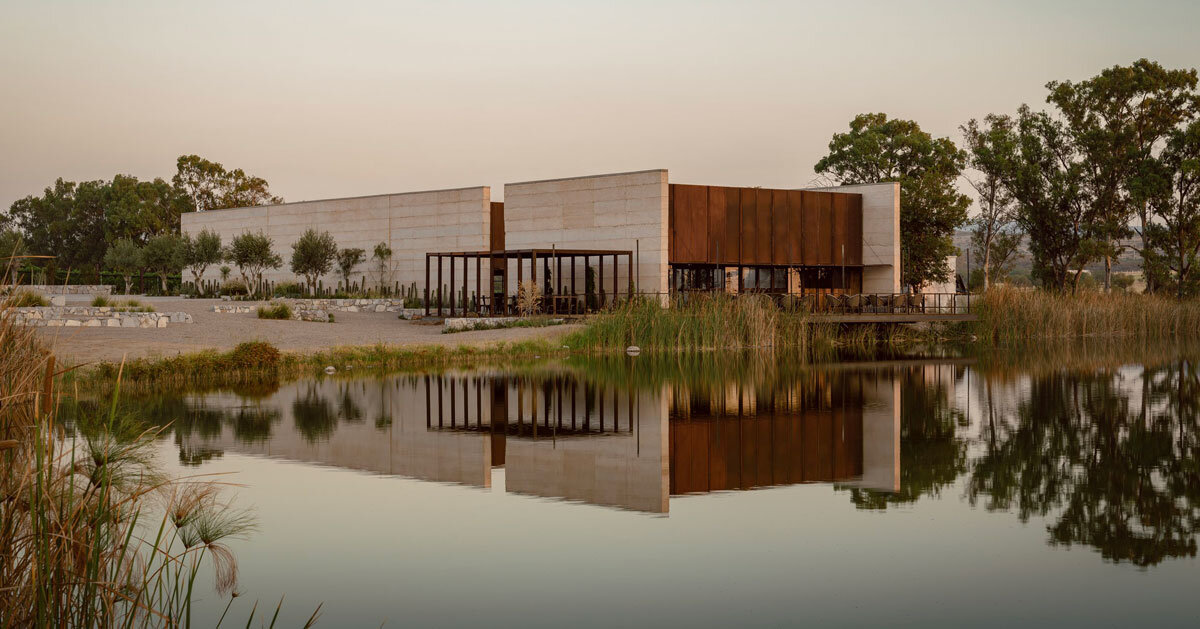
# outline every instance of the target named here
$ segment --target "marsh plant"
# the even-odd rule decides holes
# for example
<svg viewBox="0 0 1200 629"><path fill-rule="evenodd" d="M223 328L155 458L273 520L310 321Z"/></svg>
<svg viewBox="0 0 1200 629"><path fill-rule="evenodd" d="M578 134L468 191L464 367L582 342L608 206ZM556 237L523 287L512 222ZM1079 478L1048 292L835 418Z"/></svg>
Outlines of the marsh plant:
<svg viewBox="0 0 1200 629"><path fill-rule="evenodd" d="M153 448L162 428L144 428L144 421L117 414L116 391L110 409L64 421L60 419L58 387L64 375L32 329L13 325L10 303L0 305L0 386L0 464L6 472L0 476L0 627L52 626L93 627L191 626L194 600L209 586L200 574L212 571L218 596L229 599L224 610L228 614L237 597L237 562L227 542L252 532L255 524L250 512L234 507L222 494L223 485L213 480L167 477L156 464ZM257 605L248 612L253 621Z"/></svg>

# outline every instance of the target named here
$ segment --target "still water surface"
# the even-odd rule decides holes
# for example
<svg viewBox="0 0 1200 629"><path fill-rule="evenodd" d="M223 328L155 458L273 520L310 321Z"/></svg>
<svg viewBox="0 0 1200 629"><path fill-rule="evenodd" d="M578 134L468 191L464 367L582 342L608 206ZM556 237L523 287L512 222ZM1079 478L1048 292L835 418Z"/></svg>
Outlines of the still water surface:
<svg viewBox="0 0 1200 629"><path fill-rule="evenodd" d="M322 601L322 626L781 626L1011 626L1022 622L1065 626L1200 625L1200 569L1195 560L1200 511L1200 377L1193 361L1179 359L1075 369L983 367L968 359L804 366L781 360L714 357L683 363L642 358L523 369L310 379L254 389L196 392L139 402L172 428L160 451L176 473L235 472L238 503L255 507L260 530L235 544L244 595L270 606L286 593L281 627L300 623ZM204 614L220 614L217 600L207 600Z"/></svg>

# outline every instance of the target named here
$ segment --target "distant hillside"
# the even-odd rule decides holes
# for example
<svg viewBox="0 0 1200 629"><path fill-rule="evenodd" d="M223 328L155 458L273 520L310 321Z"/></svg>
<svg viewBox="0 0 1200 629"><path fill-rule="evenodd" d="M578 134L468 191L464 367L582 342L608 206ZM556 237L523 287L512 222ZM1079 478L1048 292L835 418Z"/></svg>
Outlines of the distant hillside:
<svg viewBox="0 0 1200 629"><path fill-rule="evenodd" d="M1134 243L1135 239L1128 239L1123 242L1126 246L1119 259L1115 260L1113 266L1113 272L1141 271L1141 256L1129 246ZM958 260L958 272L963 275L966 271L966 260L965 253L970 245L970 232L966 230L960 230L955 233L954 243L963 253ZM1022 244L1018 259L1013 266L1015 271L1026 273L1030 271L1032 264L1029 254L1026 239ZM1103 261L1085 267L1091 272L1102 274L1104 268ZM972 252L971 269L979 268L980 259Z"/></svg>

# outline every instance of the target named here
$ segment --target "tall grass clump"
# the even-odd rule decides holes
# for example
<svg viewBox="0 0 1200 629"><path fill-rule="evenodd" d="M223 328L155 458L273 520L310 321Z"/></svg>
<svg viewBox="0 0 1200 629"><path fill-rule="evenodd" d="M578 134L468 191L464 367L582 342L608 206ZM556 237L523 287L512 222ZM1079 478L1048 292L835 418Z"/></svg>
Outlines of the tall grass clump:
<svg viewBox="0 0 1200 629"><path fill-rule="evenodd" d="M14 326L10 302L0 305L0 467L4 472L0 477L0 627L58 626L85 627L128 627L191 626L194 601L204 588L199 575L212 571L218 596L228 598L227 613L236 598L237 564L227 542L254 529L253 518L221 497L221 486L213 481L166 478L156 465L153 451L159 429L144 429L142 421L117 415L116 392L111 409L96 417L79 417L69 425L58 420L58 374L54 358L30 328Z"/></svg>
<svg viewBox="0 0 1200 629"><path fill-rule="evenodd" d="M665 309L654 299L634 299L607 313L593 317L585 329L568 336L563 342L573 349L596 350L624 348L631 345L650 350L715 350L765 348L805 348L808 343L807 319L803 313L782 312L769 297L756 295L730 296L718 294L693 296L686 300L675 300Z"/></svg>
<svg viewBox="0 0 1200 629"><path fill-rule="evenodd" d="M266 319L287 320L292 318L292 311L289 305L284 302L276 302L264 306L260 306L257 310L257 315L259 319Z"/></svg>
<svg viewBox="0 0 1200 629"><path fill-rule="evenodd" d="M49 305L49 301L43 296L36 292L22 289L14 291L11 295L7 297L7 306L14 308L37 307L45 307Z"/></svg>
<svg viewBox="0 0 1200 629"><path fill-rule="evenodd" d="M1124 338L1144 340L1180 339L1200 337L1200 300L1177 300L1163 296L1085 291L1072 294L1060 294L1043 291L998 287L987 292L979 302L977 308L978 320L975 324L976 334L984 340L999 343L1011 343L1036 339L1071 338Z"/></svg>

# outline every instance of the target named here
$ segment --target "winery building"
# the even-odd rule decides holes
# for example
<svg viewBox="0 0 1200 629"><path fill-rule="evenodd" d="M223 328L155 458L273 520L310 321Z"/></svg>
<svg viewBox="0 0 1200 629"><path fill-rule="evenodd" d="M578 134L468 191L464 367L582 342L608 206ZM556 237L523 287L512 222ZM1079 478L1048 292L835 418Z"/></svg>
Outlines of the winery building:
<svg viewBox="0 0 1200 629"><path fill-rule="evenodd" d="M509 301L521 283L530 280L545 288L546 298L572 300L581 296L589 279L594 290L614 299L632 293L663 296L681 291L763 292L777 294L899 293L899 184L889 183L814 189L776 189L672 183L666 169L650 170L504 184L504 202L493 201L489 186L308 201L183 214L182 232L215 231L226 244L239 233L260 231L270 237L286 265L265 275L272 282L300 280L286 268L291 246L308 227L330 232L341 248L358 247L370 253L378 243L386 242L394 253L383 275L371 271L369 260L356 269L352 281L368 286L411 287L451 303L496 304L493 311ZM340 280L334 272L323 281L328 290L336 289ZM216 279L219 271L209 268L205 279Z"/></svg>

